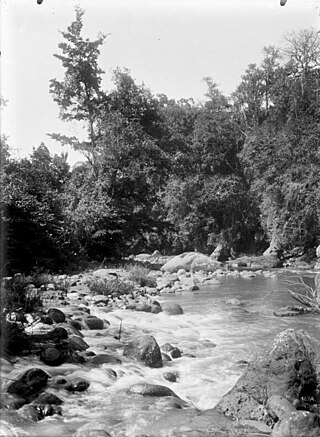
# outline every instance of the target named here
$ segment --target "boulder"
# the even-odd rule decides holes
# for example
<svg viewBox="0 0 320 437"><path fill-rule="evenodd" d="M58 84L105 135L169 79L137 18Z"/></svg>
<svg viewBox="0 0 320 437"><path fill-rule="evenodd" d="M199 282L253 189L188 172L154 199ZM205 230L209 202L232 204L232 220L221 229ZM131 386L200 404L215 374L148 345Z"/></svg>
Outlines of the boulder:
<svg viewBox="0 0 320 437"><path fill-rule="evenodd" d="M39 395L34 402L34 404L40 404L44 405L46 404L61 405L63 402L60 398L53 394L44 392Z"/></svg>
<svg viewBox="0 0 320 437"><path fill-rule="evenodd" d="M21 377L14 381L9 384L7 388L7 392L16 396L26 399L41 391L47 384L49 376L46 372L39 368L33 368L26 371Z"/></svg>
<svg viewBox="0 0 320 437"><path fill-rule="evenodd" d="M50 366L57 366L62 364L65 360L65 355L62 353L63 352L55 347L46 347L41 353L40 358L42 362Z"/></svg>
<svg viewBox="0 0 320 437"><path fill-rule="evenodd" d="M275 426L272 433L272 437L320 437L320 417L312 413L305 411L295 411L286 414Z"/></svg>
<svg viewBox="0 0 320 437"><path fill-rule="evenodd" d="M182 269L186 271L198 271L196 270L214 271L222 265L220 263L212 259L208 256L204 254L197 252L186 252L174 257L164 264L160 269L164 272L168 272L172 273L177 272Z"/></svg>
<svg viewBox="0 0 320 437"><path fill-rule="evenodd" d="M167 314L172 315L179 315L183 314L183 310L181 306L179 304L173 303L165 303L163 304L162 305L162 311Z"/></svg>
<svg viewBox="0 0 320 437"><path fill-rule="evenodd" d="M89 348L89 346L80 336L74 335L70 335L69 338L69 345L71 349L80 351L84 351Z"/></svg>
<svg viewBox="0 0 320 437"><path fill-rule="evenodd" d="M56 308L50 308L47 313L47 316L50 317L53 322L58 323L64 323L66 318L64 313L60 310Z"/></svg>
<svg viewBox="0 0 320 437"><path fill-rule="evenodd" d="M154 368L162 367L163 363L159 346L154 337L149 335L145 335L139 337L132 341L124 347L123 355L129 358L132 358L136 360L145 364L146 366Z"/></svg>
<svg viewBox="0 0 320 437"><path fill-rule="evenodd" d="M215 407L218 411L232 416L238 420L245 419L262 421L269 425L275 422L274 415L267 407L269 399L273 396L282 396L292 403L296 399L305 398L310 399L315 396L317 385L316 366L317 352L319 357L320 344L303 331L295 331L291 329L287 329L276 336L270 347L260 356L250 363L244 373L233 388L219 402Z"/></svg>
<svg viewBox="0 0 320 437"><path fill-rule="evenodd" d="M129 388L128 393L133 394L137 394L145 396L149 396L162 397L168 396L177 397L177 395L169 388L165 386L145 383L141 383L139 384L135 384Z"/></svg>

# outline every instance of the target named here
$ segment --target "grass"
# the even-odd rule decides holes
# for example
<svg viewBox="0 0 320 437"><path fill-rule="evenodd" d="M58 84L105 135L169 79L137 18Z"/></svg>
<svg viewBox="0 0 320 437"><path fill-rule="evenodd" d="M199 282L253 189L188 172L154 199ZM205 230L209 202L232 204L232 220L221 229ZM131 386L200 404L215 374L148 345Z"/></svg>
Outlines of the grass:
<svg viewBox="0 0 320 437"><path fill-rule="evenodd" d="M126 269L128 273L128 279L139 284L142 287L148 287L152 288L156 287L157 283L156 282L156 278L149 276L150 270L146 267L136 264L132 265L130 265L126 267Z"/></svg>
<svg viewBox="0 0 320 437"><path fill-rule="evenodd" d="M22 274L18 274L11 278L4 279L1 284L1 309L2 313L7 314L14 312L22 313L36 313L42 306L41 292L30 284L34 284L32 277L27 277Z"/></svg>
<svg viewBox="0 0 320 437"><path fill-rule="evenodd" d="M301 304L308 308L318 310L320 311L320 273L318 273L315 278L315 282L314 286L308 285L300 275L296 278L282 281L282 283L285 287L285 291L286 291L297 301Z"/></svg>
<svg viewBox="0 0 320 437"><path fill-rule="evenodd" d="M115 294L119 295L123 295L130 294L134 289L134 285L130 282L118 278L112 279L107 279L93 278L86 281L89 288L94 294L107 296Z"/></svg>

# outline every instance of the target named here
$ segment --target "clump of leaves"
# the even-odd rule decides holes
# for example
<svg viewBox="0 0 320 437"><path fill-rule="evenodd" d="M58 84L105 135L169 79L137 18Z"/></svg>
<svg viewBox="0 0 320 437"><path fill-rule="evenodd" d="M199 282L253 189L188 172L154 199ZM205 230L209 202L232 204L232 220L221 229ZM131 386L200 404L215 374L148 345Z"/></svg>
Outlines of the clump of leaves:
<svg viewBox="0 0 320 437"><path fill-rule="evenodd" d="M13 312L28 313L36 313L42 306L42 300L40 291L34 287L32 277L27 277L22 274L17 274L11 278L4 278L1 284L1 309L4 314L9 314Z"/></svg>
<svg viewBox="0 0 320 437"><path fill-rule="evenodd" d="M297 301L301 304L308 308L313 309L320 310L320 274L319 272L315 278L314 286L307 284L301 276L296 277L298 278L283 280L282 282L285 286L285 290Z"/></svg>
<svg viewBox="0 0 320 437"><path fill-rule="evenodd" d="M153 277L149 276L150 270L146 267L141 265L135 264L136 265L131 265L126 268L128 272L128 279L134 282L136 282L142 287L156 287L156 279Z"/></svg>
<svg viewBox="0 0 320 437"><path fill-rule="evenodd" d="M102 279L96 278L89 281L88 285L91 291L95 294L103 295L107 296L112 295L116 295L114 294L121 295L130 294L134 289L134 284L131 282L122 280L118 278L112 279Z"/></svg>

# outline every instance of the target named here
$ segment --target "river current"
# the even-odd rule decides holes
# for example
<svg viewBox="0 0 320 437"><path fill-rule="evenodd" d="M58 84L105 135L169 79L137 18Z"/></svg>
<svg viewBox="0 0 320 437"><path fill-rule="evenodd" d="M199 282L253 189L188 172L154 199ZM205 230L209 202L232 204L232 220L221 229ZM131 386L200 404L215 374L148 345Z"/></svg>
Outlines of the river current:
<svg viewBox="0 0 320 437"><path fill-rule="evenodd" d="M175 302L182 306L184 314L175 316L120 310L108 313L96 307L91 313L110 321L110 327L103 331L85 331L85 339L95 353L113 353L123 360L122 364L104 364L98 367L93 367L65 364L56 368L45 367L37 361L19 360L7 375L11 377L31 367L41 367L53 376L62 374L82 376L91 382L89 389L82 393L71 394L63 391L49 390L64 400L62 416L49 417L35 424L24 422L15 422L23 432L18 434L39 437L72 437L81 424L92 422L103 422L106 430L113 436L135 436L145 432L146 424L160 418L164 413L177 407L170 398L151 398L128 394L127 390L133 384L143 382L168 386L182 399L201 410L210 409L231 389L246 367L246 363L267 346L277 333L288 328L301 329L320 339L320 316L308 315L293 317L275 317L273 313L281 307L294 304L293 299L283 290L282 281L283 273L272 275L258 275L252 278L225 276L220 277L221 284L200 287L199 291L162 295L156 298L160 302ZM122 356L123 345L141 333L153 335L159 344L170 343L182 350L182 357L165 364L163 368L153 369L125 360ZM169 371L178 372L178 380L174 383L168 382L162 375ZM312 284L314 273L304 273L306 281ZM122 324L121 343L113 337L118 334L121 320ZM111 372L110 367L116 372L117 377Z"/></svg>

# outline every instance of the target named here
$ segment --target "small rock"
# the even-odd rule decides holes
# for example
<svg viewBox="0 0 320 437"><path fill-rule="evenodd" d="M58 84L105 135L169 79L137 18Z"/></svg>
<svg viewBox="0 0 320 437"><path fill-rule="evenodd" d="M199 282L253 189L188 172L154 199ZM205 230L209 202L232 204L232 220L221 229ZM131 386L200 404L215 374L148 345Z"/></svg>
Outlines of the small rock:
<svg viewBox="0 0 320 437"><path fill-rule="evenodd" d="M90 385L90 383L86 380L85 379L80 377L77 377L67 382L64 388L68 391L71 392L81 392L86 390Z"/></svg>
<svg viewBox="0 0 320 437"><path fill-rule="evenodd" d="M162 360L163 362L167 362L172 361L172 360L169 355L165 353L161 353Z"/></svg>
<svg viewBox="0 0 320 437"><path fill-rule="evenodd" d="M319 416L309 412L303 411L298 411L294 412L288 413L273 427L272 437L320 437L320 420Z"/></svg>
<svg viewBox="0 0 320 437"><path fill-rule="evenodd" d="M179 348L175 347L172 350L171 348L170 354L173 359L178 358L182 357L181 356L181 353Z"/></svg>
<svg viewBox="0 0 320 437"><path fill-rule="evenodd" d="M97 317L92 316L88 316L84 318L84 321L88 329L93 330L97 330L104 329L104 324L103 320Z"/></svg>
<svg viewBox="0 0 320 437"><path fill-rule="evenodd" d="M177 377L179 376L178 372L165 372L163 375L164 378L170 382L175 382L177 381Z"/></svg>

